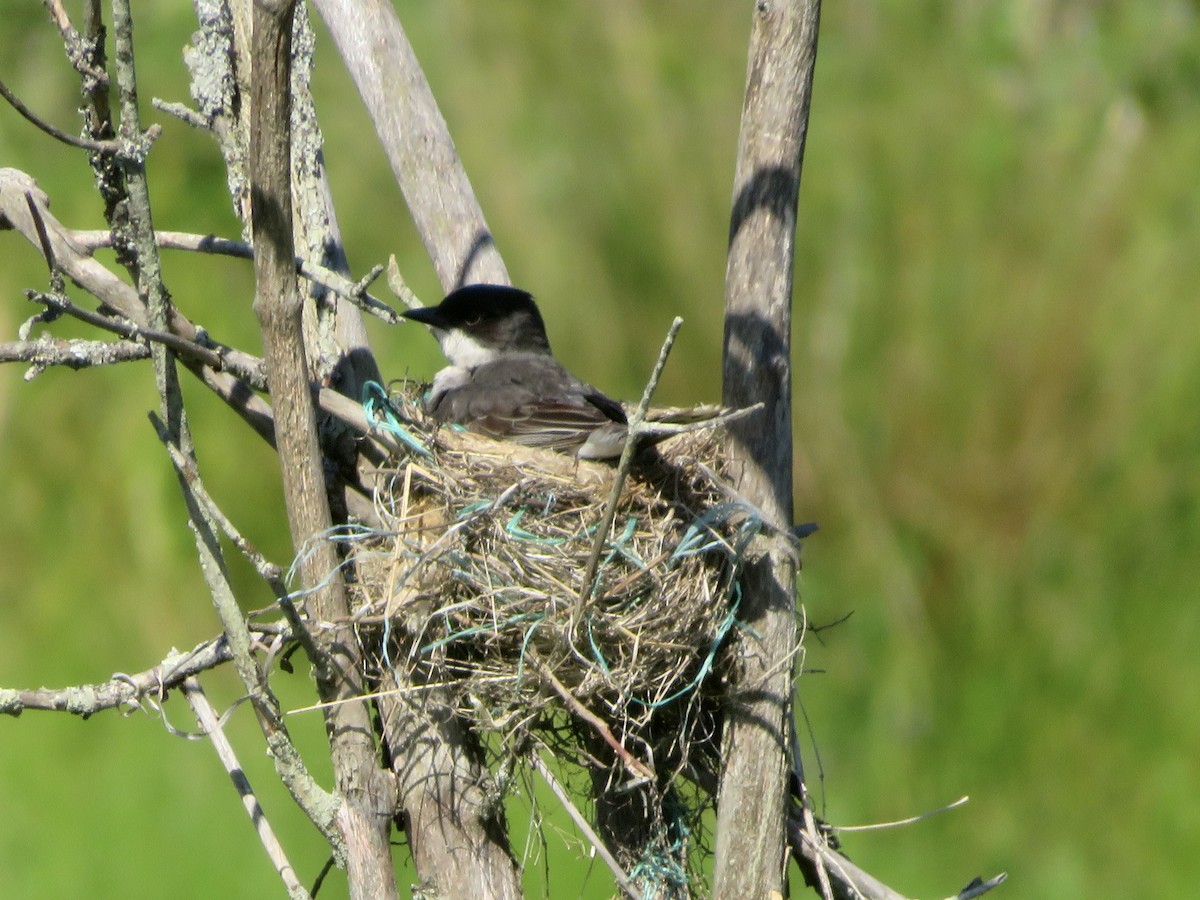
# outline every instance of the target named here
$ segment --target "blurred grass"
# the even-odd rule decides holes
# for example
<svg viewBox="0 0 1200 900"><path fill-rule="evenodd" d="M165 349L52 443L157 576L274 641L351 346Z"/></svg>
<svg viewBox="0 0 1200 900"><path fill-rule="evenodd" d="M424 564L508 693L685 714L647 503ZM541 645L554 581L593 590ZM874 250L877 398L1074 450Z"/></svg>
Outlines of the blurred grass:
<svg viewBox="0 0 1200 900"><path fill-rule="evenodd" d="M794 342L797 514L823 527L808 543L802 590L806 613L818 625L853 610L849 623L809 638L801 695L820 749L828 817L837 824L896 819L971 794L967 808L900 830L846 836L857 862L914 896L946 896L975 874L1009 870L1017 897L1188 896L1198 876L1200 711L1196 708L1200 514L1200 333L1192 321L1200 275L1200 195L1193 172L1200 153L1200 45L1192 3L826 3L800 207ZM659 395L664 403L698 402L719 396L722 279L749 7L684 3L488 7L452 0L401 10L514 278L542 300L556 352L610 393L636 397L672 315L687 321ZM13 366L0 373L0 685L62 684L150 666L170 645L189 646L214 630L173 479L143 414L155 404L148 365L117 371L46 374L27 385ZM207 746L174 741L152 722L104 715L88 723L32 715L0 724L0 896L61 896L87 885L95 896L260 896L277 890ZM439 293L358 101L325 41L316 86L334 189L352 262L359 272L395 251L410 282L428 302ZM289 553L272 457L225 411L194 389L193 422L209 487L254 540L279 562ZM168 120L150 168L158 227L236 233L216 155L205 139ZM10 10L0 42L0 76L48 119L72 128L75 86L38 3ZM165 264L176 301L216 335L255 347L248 266L172 255ZM0 108L0 163L29 171L52 194L56 215L77 228L101 224L86 165ZM187 96L178 50L193 26L185 10L150 4L137 14L143 100ZM239 710L231 727L306 880L322 865L320 846L272 784L247 714ZM46 283L30 249L8 232L0 236L0 329L9 340L30 309L18 289ZM423 334L371 326L387 374L429 373L439 361ZM608 896L607 878L576 862L552 896ZM242 566L235 572L247 607L266 599ZM229 703L237 689L222 675L212 691ZM314 717L305 734L319 760L320 726ZM296 675L290 702L302 704L307 681Z"/></svg>

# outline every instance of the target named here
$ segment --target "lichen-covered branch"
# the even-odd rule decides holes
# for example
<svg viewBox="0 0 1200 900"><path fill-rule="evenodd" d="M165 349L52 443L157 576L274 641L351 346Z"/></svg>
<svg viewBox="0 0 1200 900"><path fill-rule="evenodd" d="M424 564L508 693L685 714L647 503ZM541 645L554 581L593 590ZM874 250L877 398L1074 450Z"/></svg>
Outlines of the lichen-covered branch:
<svg viewBox="0 0 1200 900"><path fill-rule="evenodd" d="M249 166L256 286L254 311L260 325L272 402L276 416L276 441L293 544L300 561L299 574L314 616L326 622L347 622L350 612L336 549L325 537L332 525L303 333L302 302L295 279L291 179L291 46L293 3L259 0L253 9ZM391 779L379 768L369 707L364 703L338 702L365 694L358 643L351 626L345 623L326 632L325 656L313 660L322 700L333 703L325 711L339 799L336 823L346 846L347 873L351 898L398 898L389 840L395 797Z"/></svg>
<svg viewBox="0 0 1200 900"><path fill-rule="evenodd" d="M76 370L150 358L150 349L146 344L130 341L97 341L81 339L63 339L44 334L33 340L0 343L0 363L20 362L29 364L30 368L25 375L25 380L31 380L49 367L60 366Z"/></svg>
<svg viewBox="0 0 1200 900"><path fill-rule="evenodd" d="M27 710L67 712L85 718L107 709L126 708L139 705L143 697L152 697L159 701L169 691L178 687L187 678L210 670L231 660L232 656L225 636L221 635L210 639L185 652L173 651L156 666L133 675L119 674L104 682L55 688L21 689L0 688L0 713L16 716ZM277 625L258 625L251 628L255 646L261 646L265 641L290 640L290 631Z"/></svg>

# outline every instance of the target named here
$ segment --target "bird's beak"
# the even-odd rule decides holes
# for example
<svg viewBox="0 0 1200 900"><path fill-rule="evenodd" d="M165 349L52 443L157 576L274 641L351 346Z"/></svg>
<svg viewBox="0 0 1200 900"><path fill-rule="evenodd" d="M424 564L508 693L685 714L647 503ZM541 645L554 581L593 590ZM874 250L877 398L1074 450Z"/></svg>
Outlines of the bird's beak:
<svg viewBox="0 0 1200 900"><path fill-rule="evenodd" d="M449 330L449 325L441 315L436 307L427 306L408 309L400 314L404 317L428 325L436 329Z"/></svg>

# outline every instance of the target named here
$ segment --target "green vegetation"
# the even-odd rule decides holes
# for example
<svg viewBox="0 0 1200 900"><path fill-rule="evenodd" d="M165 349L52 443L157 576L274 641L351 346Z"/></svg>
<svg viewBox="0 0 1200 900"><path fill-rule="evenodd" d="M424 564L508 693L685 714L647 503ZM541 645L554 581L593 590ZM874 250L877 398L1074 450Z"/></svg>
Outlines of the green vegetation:
<svg viewBox="0 0 1200 900"><path fill-rule="evenodd" d="M1193 320L1200 276L1200 48L1194 3L857 3L826 4L800 208L794 343L797 515L822 524L807 546L802 601L814 625L854 612L846 624L809 638L801 694L824 763L826 816L840 825L895 819L971 795L967 808L895 831L846 835L845 848L859 863L912 896L946 896L974 875L1009 870L1012 897L1190 897L1200 876L1199 706L1200 562L1200 331ZM636 397L672 315L687 321L658 399L681 404L718 398L724 252L749 19L749 4L480 5L448 0L401 10L515 280L539 295L558 354L610 394ZM0 372L0 686L61 685L152 665L170 645L190 646L215 630L168 463L143 415L155 405L149 369L47 373L28 385L11 365ZM86 723L34 714L0 724L0 866L5 896L272 896L278 888L207 745L172 740L155 721L107 715ZM412 285L429 302L440 293L356 97L326 43L316 92L350 260L360 272L394 251ZM185 4L142 4L138 19L144 116L166 125L150 161L158 227L236 235L217 154L205 139L149 108L149 97L186 98L179 48L194 26ZM195 386L193 421L210 490L275 561L289 556L272 455ZM44 115L70 128L77 90L40 3L5 12L0 77ZM0 107L0 164L28 170L52 196L57 216L77 228L102 225L83 157L55 144ZM255 348L248 265L173 255L165 268L176 302L215 334ZM242 708L230 728L306 880L323 861L319 840L287 811ZM45 285L45 273L19 238L0 232L0 341L33 311L18 289ZM413 330L372 328L387 374L432 372L436 349ZM553 896L608 896L607 876L580 863ZM246 606L265 605L266 593L239 567ZM316 715L293 717L314 749L323 739ZM212 686L218 705L238 695L232 678ZM185 706L170 702L173 724L189 727ZM305 702L307 681L296 675L293 703Z"/></svg>

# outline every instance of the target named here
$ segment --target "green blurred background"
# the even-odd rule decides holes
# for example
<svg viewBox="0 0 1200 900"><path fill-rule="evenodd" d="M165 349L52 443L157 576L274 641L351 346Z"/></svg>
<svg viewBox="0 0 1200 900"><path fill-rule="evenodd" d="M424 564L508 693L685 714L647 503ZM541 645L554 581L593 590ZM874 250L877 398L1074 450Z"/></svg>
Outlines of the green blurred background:
<svg viewBox="0 0 1200 900"><path fill-rule="evenodd" d="M800 694L815 740L805 751L823 813L835 825L888 821L971 795L967 807L902 829L844 836L850 856L896 888L920 898L950 895L976 874L1011 873L1003 897L1192 897L1200 877L1200 553L1200 320L1196 306L1200 272L1200 39L1195 2L1099 3L1081 0L942 3L850 0L825 6L800 204L794 342L797 517L822 524L806 547L801 601L812 624L851 619L808 640ZM719 398L722 282L750 3L475 4L442 0L400 9L514 279L540 297L558 355L612 395L637 397L672 315L687 321L657 399L682 404ZM144 414L156 405L148 363L104 371L51 371L26 384L19 366L0 369L0 687L58 686L142 669L216 631L171 470ZM280 890L208 745L177 740L149 717L104 714L89 722L34 713L0 723L0 897L280 896ZM396 253L408 280L427 303L440 293L357 97L322 31L316 89L341 224L356 273ZM236 235L218 155L208 139L148 107L150 97L187 98L180 50L194 26L187 3L135 3L144 118L166 126L149 162L157 227ZM191 384L192 416L208 486L236 522L276 562L290 556L273 456L226 411ZM40 2L4 0L0 77L46 118L74 131L78 89ZM257 349L247 263L173 255L164 267L177 304L221 339ZM6 106L0 108L0 162L36 176L68 226L103 226L84 158L36 132ZM248 710L239 708L228 727L306 883L325 859L320 843L275 785ZM607 874L580 855L578 840L554 826L528 862L532 890L559 897L611 895ZM0 234L0 333L9 341L32 308L18 292L47 282L31 248L10 232ZM439 363L433 343L419 330L371 326L387 375L428 375ZM313 713L292 718L311 760L321 760L321 722ZM248 608L269 600L240 561L237 581ZM279 680L290 706L309 702L307 676ZM239 695L231 675L207 682L219 706ZM189 727L187 707L175 698L167 706L174 725ZM321 895L345 895L336 874Z"/></svg>

